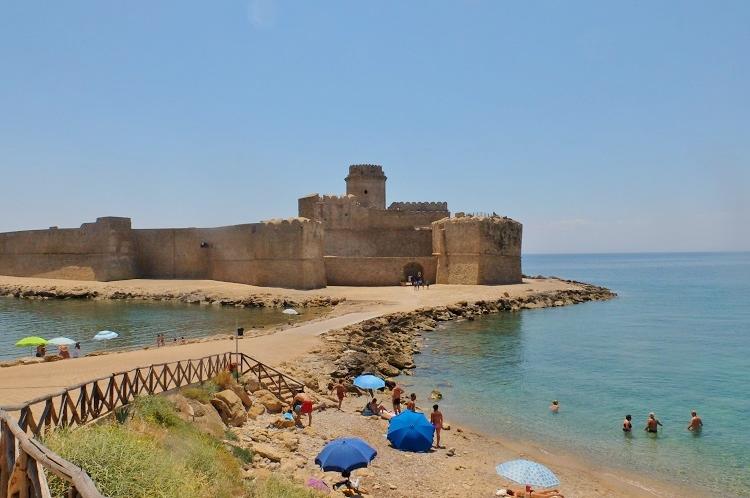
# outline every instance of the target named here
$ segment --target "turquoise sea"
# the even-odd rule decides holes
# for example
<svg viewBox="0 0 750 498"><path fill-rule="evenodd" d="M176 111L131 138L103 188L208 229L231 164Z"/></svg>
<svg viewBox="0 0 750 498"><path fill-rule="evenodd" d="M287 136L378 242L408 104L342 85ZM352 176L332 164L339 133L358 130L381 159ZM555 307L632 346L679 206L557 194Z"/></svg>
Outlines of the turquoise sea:
<svg viewBox="0 0 750 498"><path fill-rule="evenodd" d="M158 333L164 334L167 341L178 339L200 337L221 333L226 334L234 333L237 326L247 329L271 326L282 323L302 321L315 315L316 311L300 310L301 314L294 316L282 314L280 309L226 307L165 302L131 301L51 300L34 300L0 297L0 361L22 356L30 356L33 348L18 348L13 345L24 336L36 335L48 339L61 336L80 341L84 354L94 351L136 347L153 344ZM93 341L92 337L99 331L104 329L118 332L120 337L107 341ZM57 351L54 345L49 352Z"/></svg>
<svg viewBox="0 0 750 498"><path fill-rule="evenodd" d="M415 360L418 368L410 382L423 400L435 386L443 392L441 408L448 418L503 437L537 441L551 448L560 448L609 467L621 468L681 484L721 490L721 496L750 496L750 253L713 254L524 255L524 274L556 275L606 286L620 294L612 301L496 315L470 321L451 323L426 336L426 347ZM641 431L649 412L653 410L664 425L656 439ZM697 410L706 427L697 437L686 430L691 408ZM625 414L633 414L634 432L629 438L620 429ZM552 415L547 408L554 398L561 402L560 414Z"/></svg>

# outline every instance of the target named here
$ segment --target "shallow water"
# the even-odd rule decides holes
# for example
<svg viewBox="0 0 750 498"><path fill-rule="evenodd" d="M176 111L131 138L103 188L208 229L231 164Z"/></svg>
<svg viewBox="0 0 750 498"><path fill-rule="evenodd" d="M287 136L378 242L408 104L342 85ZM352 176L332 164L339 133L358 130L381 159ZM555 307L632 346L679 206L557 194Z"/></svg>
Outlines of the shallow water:
<svg viewBox="0 0 750 498"><path fill-rule="evenodd" d="M736 254L684 254L525 256L524 273L557 275L607 286L620 294L612 301L496 315L469 322L452 323L427 336L423 354L416 357L417 373L410 381L423 400L436 385L445 394L440 406L446 417L504 437L532 440L573 452L609 466L645 473L658 479L724 490L727 496L750 496L750 435L746 423L750 404L750 253ZM665 424L656 439L641 431L650 410ZM685 430L693 408L703 419L706 427L698 437ZM620 428L626 413L633 415L634 433L625 437ZM560 399L561 412L554 416L548 409L551 399Z"/></svg>
<svg viewBox="0 0 750 498"><path fill-rule="evenodd" d="M229 334L234 332L238 326L247 329L270 326L290 322L295 323L312 317L323 311L299 309L300 315L293 316L281 314L282 309L221 307L213 305L194 305L179 303L138 301L32 300L0 297L0 360L32 355L32 348L17 348L14 343L25 336L36 335L48 339L61 336L80 341L84 352L134 347L154 344L157 333L164 333L167 341L182 337L191 338L220 333ZM106 329L118 332L120 337L107 341L92 341L95 332ZM56 347L52 346L49 352L56 352Z"/></svg>

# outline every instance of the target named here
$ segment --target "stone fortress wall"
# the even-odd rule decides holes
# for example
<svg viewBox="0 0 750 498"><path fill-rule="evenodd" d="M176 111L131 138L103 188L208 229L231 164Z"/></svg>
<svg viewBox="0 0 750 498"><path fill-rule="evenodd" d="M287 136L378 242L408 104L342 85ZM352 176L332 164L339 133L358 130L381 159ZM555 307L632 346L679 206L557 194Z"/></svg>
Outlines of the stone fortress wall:
<svg viewBox="0 0 750 498"><path fill-rule="evenodd" d="M309 289L335 285L397 285L418 274L431 283L472 284L503 284L521 282L521 224L506 217L451 216L446 202L393 202L386 208L386 178L380 165L351 165L346 180L346 196L312 194L298 199L299 218L212 228L132 229L130 218L104 217L72 229L35 230L0 234L0 274L5 275L104 281L137 278L183 279L209 279L263 286Z"/></svg>
<svg viewBox="0 0 750 498"><path fill-rule="evenodd" d="M132 229L129 218L98 218L96 222L83 224L79 229L51 229L0 234L0 274L6 275L105 281L136 278L209 279L263 286L309 289L325 286L325 269L323 261L323 234L321 225L302 219L282 220L214 228Z"/></svg>
<svg viewBox="0 0 750 498"><path fill-rule="evenodd" d="M505 218L495 217L481 218L464 216L455 226L446 202L394 202L386 209L386 178L380 165L351 165L346 180L347 196L308 195L298 200L299 215L321 223L325 228L324 255L328 285L397 285L418 271L427 281L442 283L512 283L521 281L520 258L521 224ZM508 241L502 249L496 248L496 239L503 240L504 236ZM434 234L437 226L442 237L436 239ZM517 247L510 242L517 241Z"/></svg>

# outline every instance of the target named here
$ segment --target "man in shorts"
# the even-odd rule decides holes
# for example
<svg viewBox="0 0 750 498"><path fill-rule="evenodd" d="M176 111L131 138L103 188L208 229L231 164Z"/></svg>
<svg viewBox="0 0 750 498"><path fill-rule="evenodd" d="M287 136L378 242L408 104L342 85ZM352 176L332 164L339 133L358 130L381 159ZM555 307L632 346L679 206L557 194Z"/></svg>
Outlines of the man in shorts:
<svg viewBox="0 0 750 498"><path fill-rule="evenodd" d="M394 413L396 415L401 414L401 396L404 392L402 387L397 384L391 391L392 402Z"/></svg>

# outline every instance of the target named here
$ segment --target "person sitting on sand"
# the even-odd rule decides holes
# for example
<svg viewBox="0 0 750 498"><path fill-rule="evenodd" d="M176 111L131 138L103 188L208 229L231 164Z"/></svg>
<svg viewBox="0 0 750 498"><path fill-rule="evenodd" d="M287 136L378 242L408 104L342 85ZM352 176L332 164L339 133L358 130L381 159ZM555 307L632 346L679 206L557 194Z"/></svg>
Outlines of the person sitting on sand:
<svg viewBox="0 0 750 498"><path fill-rule="evenodd" d="M342 409L342 404L343 400L346 395L346 388L343 383L343 379L339 379L338 383L334 387L338 401L338 410L341 411Z"/></svg>
<svg viewBox="0 0 750 498"><path fill-rule="evenodd" d="M687 425L687 430L693 432L699 432L702 430L703 424L701 419L698 415L697 417L697 413L694 409L691 413L691 420L688 426Z"/></svg>
<svg viewBox="0 0 750 498"><path fill-rule="evenodd" d="M552 413L557 414L559 411L559 404L558 400L553 400L549 408L549 409Z"/></svg>
<svg viewBox="0 0 750 498"><path fill-rule="evenodd" d="M659 420L655 418L655 413L651 412L648 417L646 425L644 428L644 431L655 434L658 433L658 426L664 426Z"/></svg>
<svg viewBox="0 0 750 498"><path fill-rule="evenodd" d="M65 359L69 359L70 357L70 353L67 345L61 345L59 346L58 347L58 354L61 358Z"/></svg>
<svg viewBox="0 0 750 498"><path fill-rule="evenodd" d="M622 431L625 433L631 433L632 429L632 421L631 423L632 418L630 414L627 414L624 421L623 422Z"/></svg>
<svg viewBox="0 0 750 498"><path fill-rule="evenodd" d="M415 393L411 393L409 399L406 404L407 409L411 411L415 412L417 411L416 400L416 395Z"/></svg>
<svg viewBox="0 0 750 498"><path fill-rule="evenodd" d="M500 496L513 496L521 498L527 497L530 498L564 498L562 494L556 489L552 490L545 490L539 491L531 490L528 494L525 489L518 489L509 488L501 490ZM505 494L502 493L504 490Z"/></svg>
<svg viewBox="0 0 750 498"><path fill-rule="evenodd" d="M45 346L40 344L36 347L36 351L35 356L41 358L45 357L46 353L46 348Z"/></svg>
<svg viewBox="0 0 750 498"><path fill-rule="evenodd" d="M300 425L302 425L300 419L302 414L308 414L308 426L311 426L312 421L313 401L305 392L301 392L297 393L293 399L293 410L296 415L295 418Z"/></svg>
<svg viewBox="0 0 750 498"><path fill-rule="evenodd" d="M436 448L441 448L440 442L441 432L443 425L443 414L439 410L439 405L435 404L433 407L433 411L430 415L430 421L435 429L436 439Z"/></svg>
<svg viewBox="0 0 750 498"><path fill-rule="evenodd" d="M402 387L397 384L393 389L391 393L392 404L394 412L397 415L401 413L401 396L404 392Z"/></svg>

